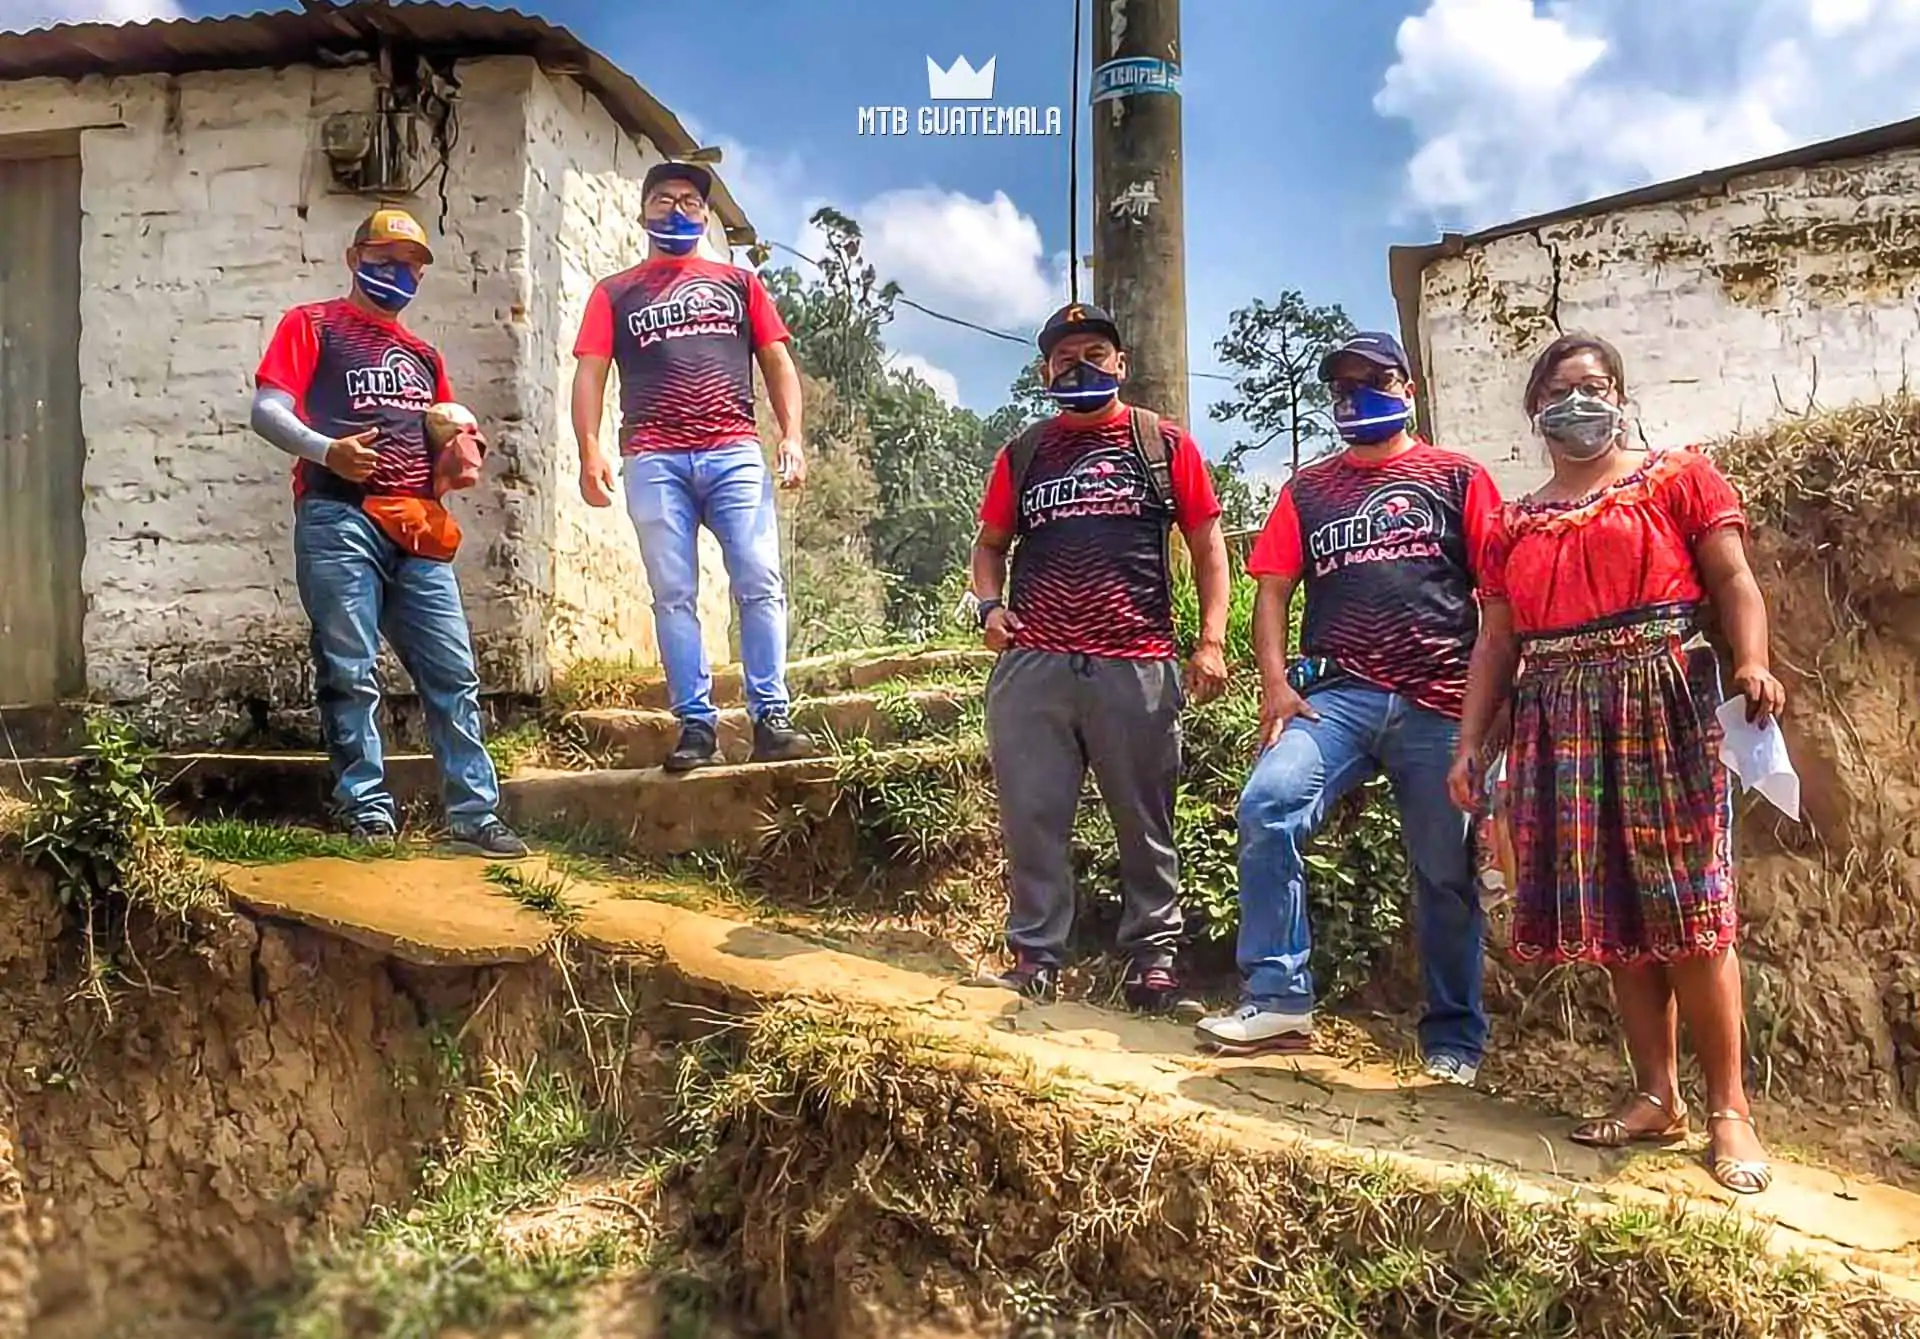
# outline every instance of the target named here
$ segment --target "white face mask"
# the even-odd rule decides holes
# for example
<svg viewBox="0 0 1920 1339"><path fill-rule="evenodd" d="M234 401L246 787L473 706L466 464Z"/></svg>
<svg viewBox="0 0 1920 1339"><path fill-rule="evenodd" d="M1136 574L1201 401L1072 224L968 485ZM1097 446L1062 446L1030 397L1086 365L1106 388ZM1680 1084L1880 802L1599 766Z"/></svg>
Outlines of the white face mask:
<svg viewBox="0 0 1920 1339"><path fill-rule="evenodd" d="M1598 396L1576 389L1544 407L1534 417L1535 428L1556 447L1562 455L1574 460L1594 459L1612 449L1620 437L1624 424L1624 414L1619 407Z"/></svg>

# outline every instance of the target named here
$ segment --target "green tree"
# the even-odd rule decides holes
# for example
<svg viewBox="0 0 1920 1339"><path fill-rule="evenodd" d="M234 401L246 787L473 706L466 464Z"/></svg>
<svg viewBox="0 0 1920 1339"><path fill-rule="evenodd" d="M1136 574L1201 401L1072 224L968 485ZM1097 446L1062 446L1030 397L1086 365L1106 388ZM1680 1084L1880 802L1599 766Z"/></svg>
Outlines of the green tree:
<svg viewBox="0 0 1920 1339"><path fill-rule="evenodd" d="M994 453L1002 443L972 411L948 405L919 377L897 372L885 376L866 402L865 416L870 436L870 459L878 490L877 514L869 529L874 561L889 581L888 618L897 631L916 636L927 634L943 614L941 595L948 577L966 560L974 532L978 502Z"/></svg>
<svg viewBox="0 0 1920 1339"><path fill-rule="evenodd" d="M880 332L892 321L900 286L892 282L881 283L873 266L862 257L863 237L856 221L832 207L821 207L809 220L826 238L817 276L809 281L789 268L763 275L771 296L792 334L794 359L808 372L835 387L837 426L847 427L885 377L886 349Z"/></svg>
<svg viewBox="0 0 1920 1339"><path fill-rule="evenodd" d="M1260 299L1231 313L1227 332L1214 345L1222 362L1237 372L1234 395L1211 406L1210 413L1215 422L1239 422L1255 436L1237 442L1225 459L1237 466L1248 455L1277 440L1287 443L1292 471L1335 441L1329 394L1318 377L1318 364L1328 350L1355 333L1353 323L1339 305L1313 306L1298 290L1287 290L1272 304Z"/></svg>
<svg viewBox="0 0 1920 1339"><path fill-rule="evenodd" d="M922 635L938 617L943 583L963 563L972 537L973 515L995 445L976 414L946 404L924 381L908 372L888 367L883 332L892 319L899 286L882 280L863 255L861 230L855 220L829 206L811 216L825 238L818 272L808 277L786 268L762 276L792 335L796 362L831 393L809 398L810 436L861 452L872 495L862 495L857 480L848 476L838 504L822 508L807 539L839 553L852 552L855 536L832 537L819 527L861 520L858 541L866 568L857 581L841 562L828 565L834 580L847 579L852 592L884 581L887 622L897 634ZM842 637L865 616L827 617L832 590L823 588L812 601L813 612L799 621L820 628L822 636Z"/></svg>

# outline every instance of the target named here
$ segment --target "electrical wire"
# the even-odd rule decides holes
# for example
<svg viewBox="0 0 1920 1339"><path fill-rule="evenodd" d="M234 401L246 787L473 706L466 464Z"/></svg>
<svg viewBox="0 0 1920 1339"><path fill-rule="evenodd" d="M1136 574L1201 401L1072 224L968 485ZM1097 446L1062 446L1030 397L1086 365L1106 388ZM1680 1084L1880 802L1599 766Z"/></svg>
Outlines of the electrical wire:
<svg viewBox="0 0 1920 1339"><path fill-rule="evenodd" d="M1002 340L1026 346L1032 342L1030 338L985 326L972 321L939 311L901 294L896 296L895 301L935 319ZM824 269L823 262L788 244L776 241L766 241L767 246L790 254L818 269ZM1189 377L1230 382L1237 380L1233 375L1214 372L1189 371Z"/></svg>
<svg viewBox="0 0 1920 1339"><path fill-rule="evenodd" d="M1069 117L1068 199L1069 207L1069 275L1070 303L1079 303L1080 248L1078 238L1079 212L1079 162L1080 80L1083 0L1072 0L1074 10L1071 94Z"/></svg>

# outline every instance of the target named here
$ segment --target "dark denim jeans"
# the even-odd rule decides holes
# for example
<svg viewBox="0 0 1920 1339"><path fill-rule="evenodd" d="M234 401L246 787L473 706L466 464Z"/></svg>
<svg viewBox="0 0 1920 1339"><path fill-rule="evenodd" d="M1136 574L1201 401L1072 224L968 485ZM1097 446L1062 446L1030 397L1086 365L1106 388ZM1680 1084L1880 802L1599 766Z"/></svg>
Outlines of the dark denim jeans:
<svg viewBox="0 0 1920 1339"><path fill-rule="evenodd" d="M1419 1036L1425 1057L1448 1055L1478 1065L1488 1032L1481 998L1485 922L1474 881L1468 817L1450 803L1446 786L1459 723L1370 684L1341 684L1310 696L1319 721L1296 718L1258 761L1244 790L1239 809L1241 922L1237 955L1250 1001L1286 1012L1308 1012L1314 1003L1303 850L1334 804L1354 787L1384 770L1396 794L1416 887L1415 919L1427 1001Z"/></svg>

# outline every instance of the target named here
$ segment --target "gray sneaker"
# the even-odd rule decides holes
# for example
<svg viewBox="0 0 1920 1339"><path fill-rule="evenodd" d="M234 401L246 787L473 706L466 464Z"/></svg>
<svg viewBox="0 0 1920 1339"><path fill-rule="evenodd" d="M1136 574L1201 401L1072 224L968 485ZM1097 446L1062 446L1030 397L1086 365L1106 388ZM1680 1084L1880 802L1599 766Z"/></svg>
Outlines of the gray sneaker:
<svg viewBox="0 0 1920 1339"><path fill-rule="evenodd" d="M1448 1054L1440 1054L1427 1058L1423 1071L1427 1077L1440 1082L1461 1086L1472 1086L1477 1078L1478 1066Z"/></svg>
<svg viewBox="0 0 1920 1339"><path fill-rule="evenodd" d="M509 859L525 856L530 852L526 842L497 817L490 817L471 829L457 830L451 835L451 842L455 847L483 855Z"/></svg>

